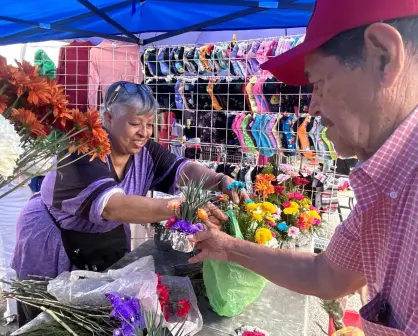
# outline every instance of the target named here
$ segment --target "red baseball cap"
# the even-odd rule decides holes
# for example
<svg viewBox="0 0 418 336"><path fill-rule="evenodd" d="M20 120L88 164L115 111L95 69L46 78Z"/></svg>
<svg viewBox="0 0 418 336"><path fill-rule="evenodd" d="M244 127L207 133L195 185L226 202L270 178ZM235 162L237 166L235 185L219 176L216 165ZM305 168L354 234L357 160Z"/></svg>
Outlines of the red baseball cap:
<svg viewBox="0 0 418 336"><path fill-rule="evenodd" d="M310 83L305 76L305 57L310 53L340 33L344 31L381 21L418 15L418 0L317 0L313 13L307 28L304 42L284 53L269 60L261 65L261 68L270 72L279 80L289 85L302 85Z"/></svg>

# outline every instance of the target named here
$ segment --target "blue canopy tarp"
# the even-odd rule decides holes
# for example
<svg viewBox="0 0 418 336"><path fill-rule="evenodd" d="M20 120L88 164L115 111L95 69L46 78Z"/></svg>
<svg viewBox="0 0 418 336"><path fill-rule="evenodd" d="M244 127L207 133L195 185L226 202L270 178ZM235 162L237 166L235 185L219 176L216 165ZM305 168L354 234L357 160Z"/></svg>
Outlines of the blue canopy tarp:
<svg viewBox="0 0 418 336"><path fill-rule="evenodd" d="M92 0L3 0L1 5L0 18L0 45L8 44L70 39L91 36L117 39L129 42L142 43L141 36L138 40L137 34L153 32L163 32L165 33L144 42L148 43L191 31L219 31L228 30L232 31L245 30L302 27L306 26L311 15L315 0L279 0L263 1L241 0Z"/></svg>

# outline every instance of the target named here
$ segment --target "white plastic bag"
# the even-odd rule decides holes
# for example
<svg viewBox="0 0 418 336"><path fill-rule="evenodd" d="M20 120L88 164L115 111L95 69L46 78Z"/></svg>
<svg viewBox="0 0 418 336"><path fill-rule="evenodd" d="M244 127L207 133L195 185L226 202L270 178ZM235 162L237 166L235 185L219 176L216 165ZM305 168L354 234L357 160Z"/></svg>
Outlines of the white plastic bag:
<svg viewBox="0 0 418 336"><path fill-rule="evenodd" d="M50 281L47 288L48 292L62 302L73 305L103 307L110 306L105 294L114 292L135 297L141 300L155 300L156 295L157 277L155 273L153 257L147 256L136 261L119 270L110 270L106 273L102 273L83 271L64 272L55 279Z"/></svg>

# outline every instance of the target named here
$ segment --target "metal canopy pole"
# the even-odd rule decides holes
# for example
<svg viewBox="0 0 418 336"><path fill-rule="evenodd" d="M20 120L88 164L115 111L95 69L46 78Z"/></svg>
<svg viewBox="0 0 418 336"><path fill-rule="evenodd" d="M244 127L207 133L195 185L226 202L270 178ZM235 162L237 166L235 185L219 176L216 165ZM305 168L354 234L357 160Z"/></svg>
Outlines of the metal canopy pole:
<svg viewBox="0 0 418 336"><path fill-rule="evenodd" d="M88 9L95 14L100 17L106 22L118 30L129 38L130 38L133 43L138 44L139 44L140 39L130 32L117 22L109 16L103 11L92 4L87 0L77 0L77 1Z"/></svg>
<svg viewBox="0 0 418 336"><path fill-rule="evenodd" d="M172 32L168 32L148 39L143 40L143 45L152 43L169 38L189 32L199 30L206 27L212 26L228 21L241 17L260 12L267 10L269 8L246 8L246 9L236 12L223 16L209 20L196 24L185 27Z"/></svg>
<svg viewBox="0 0 418 336"><path fill-rule="evenodd" d="M87 36L91 37L94 36L112 39L124 42L132 43L131 39L126 37L120 36L115 36L101 33L97 32L88 31L72 28L53 23L49 24L32 21L13 18L4 16L0 16L0 21L5 21L17 23L25 25L33 26L38 27L44 30L50 30L48 29L55 30L65 32L70 32L75 34L79 34L81 36Z"/></svg>
<svg viewBox="0 0 418 336"><path fill-rule="evenodd" d="M34 35L45 31L45 29L39 27L39 22L35 26L39 28L34 28L33 28L17 33L2 37L0 37L0 42L4 42L16 39L25 36ZM60 25L62 26L70 23L88 18L94 16L95 14L91 12L86 12L88 13L81 14L65 19L54 22L53 24ZM126 0L119 3L107 6L102 8L101 11L107 12L115 10L129 6L132 4L132 0ZM108 36L104 38L110 38L116 40L116 38L112 36L113 37ZM137 3L144 1L142 0L133 0ZM89 35L94 36L101 37L96 35Z"/></svg>

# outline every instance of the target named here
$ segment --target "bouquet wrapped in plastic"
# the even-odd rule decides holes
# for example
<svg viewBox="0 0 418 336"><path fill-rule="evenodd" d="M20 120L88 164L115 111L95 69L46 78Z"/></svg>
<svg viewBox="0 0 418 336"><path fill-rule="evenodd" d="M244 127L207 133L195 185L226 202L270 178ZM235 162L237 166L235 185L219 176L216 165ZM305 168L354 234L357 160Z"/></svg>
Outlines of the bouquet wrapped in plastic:
<svg viewBox="0 0 418 336"><path fill-rule="evenodd" d="M187 239L187 235L195 234L206 229L199 221L208 219L208 215L203 208L211 199L211 191L203 188L207 180L207 177L203 177L199 182L188 181L183 189L184 200L183 204L176 200L171 201L168 205L170 209L174 211L176 215L172 217L166 222L165 227L168 231L168 235L173 249L182 252L189 253L194 250L194 245Z"/></svg>

